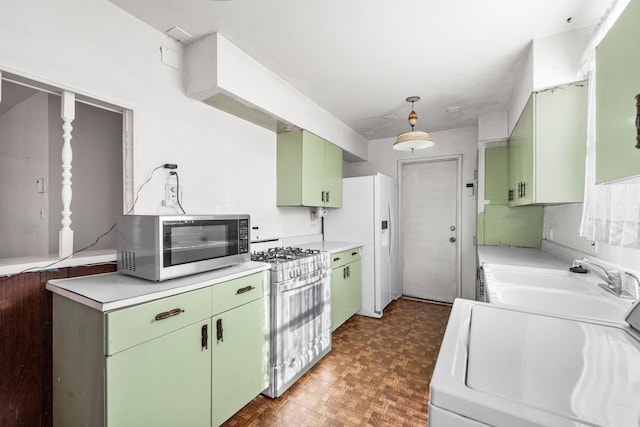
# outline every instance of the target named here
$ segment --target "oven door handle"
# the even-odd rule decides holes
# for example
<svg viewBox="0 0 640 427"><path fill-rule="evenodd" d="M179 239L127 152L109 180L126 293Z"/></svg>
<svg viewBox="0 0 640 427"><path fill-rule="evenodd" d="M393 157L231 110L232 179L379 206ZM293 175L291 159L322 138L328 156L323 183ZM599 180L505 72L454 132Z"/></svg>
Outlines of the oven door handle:
<svg viewBox="0 0 640 427"><path fill-rule="evenodd" d="M313 275L308 277L304 280L295 279L278 285L278 289L279 293L288 293L288 292L305 290L311 287L316 286L321 282L327 277L327 270L322 270L324 271L320 274L313 273ZM303 285L294 284L295 282L304 282ZM287 286L290 282L294 286Z"/></svg>

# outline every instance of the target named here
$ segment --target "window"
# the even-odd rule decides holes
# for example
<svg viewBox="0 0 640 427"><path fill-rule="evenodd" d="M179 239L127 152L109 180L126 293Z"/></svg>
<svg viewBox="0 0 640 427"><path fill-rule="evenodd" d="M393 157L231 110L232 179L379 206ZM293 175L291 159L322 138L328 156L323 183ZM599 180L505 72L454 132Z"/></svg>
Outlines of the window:
<svg viewBox="0 0 640 427"><path fill-rule="evenodd" d="M0 223L0 234L3 243L0 247L0 258L65 256L59 252L59 238L63 217L63 148L65 144L61 106L63 97L72 116L65 127L71 136L69 143L72 155L69 160L71 178L65 190L70 196L69 216L72 233L72 250L76 251L90 245L115 222L117 216L123 214L123 200L132 193L125 190L124 172L131 170L131 144L129 132L122 131L130 125L131 111L42 84L2 73L0 92ZM111 233L99 241L92 249L115 249L115 233Z"/></svg>

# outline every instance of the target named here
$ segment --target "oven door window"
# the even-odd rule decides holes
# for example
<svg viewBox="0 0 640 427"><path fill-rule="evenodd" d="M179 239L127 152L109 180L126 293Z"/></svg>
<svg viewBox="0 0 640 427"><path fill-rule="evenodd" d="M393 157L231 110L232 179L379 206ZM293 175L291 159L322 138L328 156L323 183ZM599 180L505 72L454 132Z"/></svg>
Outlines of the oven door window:
<svg viewBox="0 0 640 427"><path fill-rule="evenodd" d="M234 220L207 220L209 221L167 222L163 225L163 263L165 267L225 257L238 254L238 222Z"/></svg>

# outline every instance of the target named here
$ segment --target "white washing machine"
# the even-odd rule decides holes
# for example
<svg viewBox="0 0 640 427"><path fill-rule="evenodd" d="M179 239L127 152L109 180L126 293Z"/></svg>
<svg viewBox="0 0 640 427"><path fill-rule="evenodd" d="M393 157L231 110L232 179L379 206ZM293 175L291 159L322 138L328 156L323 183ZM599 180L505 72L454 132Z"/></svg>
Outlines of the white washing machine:
<svg viewBox="0 0 640 427"><path fill-rule="evenodd" d="M429 427L512 426L640 426L640 333L625 323L611 323L551 315L458 299L454 303L430 386ZM639 310L633 316L640 317Z"/></svg>

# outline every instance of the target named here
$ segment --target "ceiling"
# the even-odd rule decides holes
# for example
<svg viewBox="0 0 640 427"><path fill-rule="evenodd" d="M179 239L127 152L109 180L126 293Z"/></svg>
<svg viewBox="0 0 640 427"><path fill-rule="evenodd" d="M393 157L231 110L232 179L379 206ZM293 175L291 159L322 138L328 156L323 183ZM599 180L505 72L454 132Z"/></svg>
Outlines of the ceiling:
<svg viewBox="0 0 640 427"><path fill-rule="evenodd" d="M414 107L420 118L415 130L437 131L477 124L477 116L482 113L506 109L529 43L532 39L598 24L613 0L291 0L109 0L163 33L177 25L194 37L185 44L217 31L236 45L369 140L393 136L410 129L406 119L411 108L404 98L415 95L422 98ZM460 111L448 112L449 107L459 107Z"/></svg>

